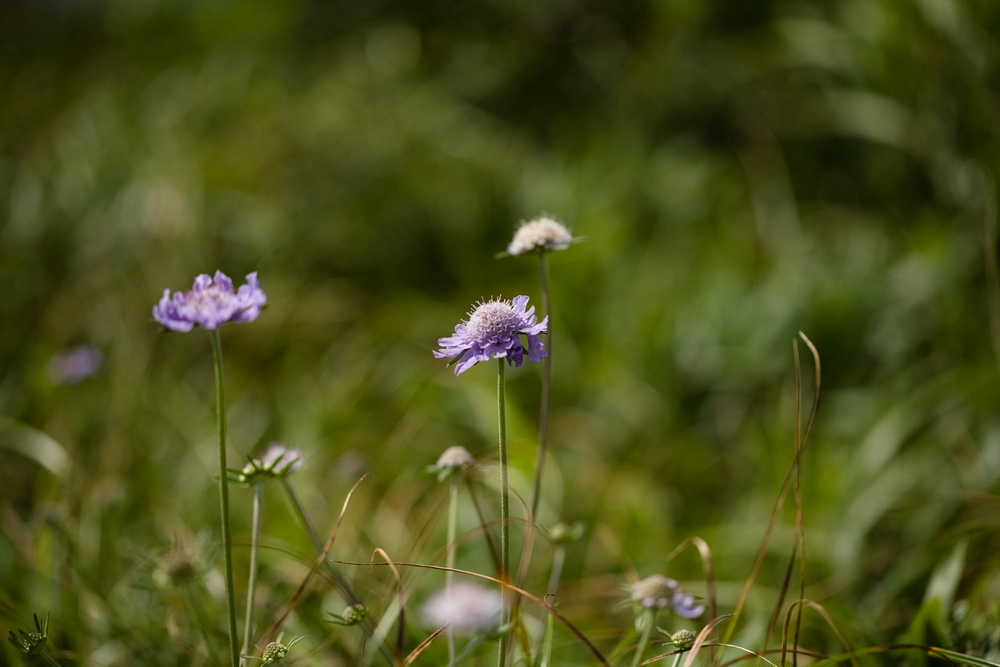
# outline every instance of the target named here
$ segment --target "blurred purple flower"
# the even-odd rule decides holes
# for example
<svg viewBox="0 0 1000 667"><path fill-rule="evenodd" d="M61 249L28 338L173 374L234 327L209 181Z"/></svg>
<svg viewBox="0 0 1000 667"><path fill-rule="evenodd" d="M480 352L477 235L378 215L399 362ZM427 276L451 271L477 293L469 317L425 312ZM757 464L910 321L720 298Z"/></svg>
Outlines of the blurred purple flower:
<svg viewBox="0 0 1000 667"><path fill-rule="evenodd" d="M690 619L696 618L704 612L705 606L696 604L694 596L679 589L678 584L675 580L660 574L654 574L631 585L631 599L646 609L657 609L670 608L679 616Z"/></svg>
<svg viewBox="0 0 1000 667"><path fill-rule="evenodd" d="M421 610L425 621L431 627L448 627L457 635L487 634L496 630L501 619L502 599L499 591L489 589L477 584L459 581L439 591L426 602Z"/></svg>
<svg viewBox="0 0 1000 667"><path fill-rule="evenodd" d="M218 270L213 278L204 273L196 277L192 290L185 292L175 292L171 298L170 289L164 290L163 296L152 312L154 319L168 329L181 332L188 332L196 325L212 330L227 322L249 322L257 318L266 302L266 296L259 286L256 271L246 276L246 283L235 290L231 279Z"/></svg>
<svg viewBox="0 0 1000 667"><path fill-rule="evenodd" d="M96 374L103 364L103 354L97 349L89 345L80 345L63 351L51 358L47 366L48 375L54 384L76 384Z"/></svg>
<svg viewBox="0 0 1000 667"><path fill-rule="evenodd" d="M676 614L684 618L693 619L701 616L705 609L705 605L696 604L694 596L677 589L672 596L671 607Z"/></svg>
<svg viewBox="0 0 1000 667"><path fill-rule="evenodd" d="M547 330L547 317L538 324L533 307L526 309L529 297L521 295L511 301L496 299L481 303L470 313L467 321L456 325L454 335L437 340L442 349L433 351L434 356L440 358L453 358L461 355L456 366L455 375L460 374L480 361L485 361L491 358L507 358L509 364L520 367L523 362L523 348L520 338L520 333L527 336L529 362L537 363L547 355L539 335Z"/></svg>

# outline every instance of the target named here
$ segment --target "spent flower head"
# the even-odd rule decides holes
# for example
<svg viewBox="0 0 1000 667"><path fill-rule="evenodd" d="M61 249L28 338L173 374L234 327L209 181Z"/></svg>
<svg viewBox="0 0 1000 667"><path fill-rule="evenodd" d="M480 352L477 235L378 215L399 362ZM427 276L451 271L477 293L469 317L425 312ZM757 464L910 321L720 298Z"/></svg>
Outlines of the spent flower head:
<svg viewBox="0 0 1000 667"><path fill-rule="evenodd" d="M190 331L195 325L211 330L226 322L248 322L256 319L266 303L266 296L259 286L256 271L247 275L245 284L235 290L231 279L220 271L216 271L214 278L204 273L196 277L192 289L186 292L176 292L171 296L170 290L166 289L161 299L152 309L154 319L168 329L180 332Z"/></svg>
<svg viewBox="0 0 1000 667"><path fill-rule="evenodd" d="M305 455L302 449L287 446L283 443L274 441L270 443L265 451L260 457L249 459L246 465L240 471L230 470L230 476L232 480L239 483L251 485L264 482L270 479L283 477L300 469L304 462Z"/></svg>
<svg viewBox="0 0 1000 667"><path fill-rule="evenodd" d="M426 467L426 472L436 474L439 482L444 480L454 474L465 471L472 467L475 463L475 459L467 449L459 445L455 445L447 448L440 456L435 464Z"/></svg>
<svg viewBox="0 0 1000 667"><path fill-rule="evenodd" d="M422 607L422 615L428 626L438 628L448 626L455 635L490 634L496 632L501 619L502 600L500 592L474 583L458 581L453 583L434 594Z"/></svg>
<svg viewBox="0 0 1000 667"><path fill-rule="evenodd" d="M507 250L509 255L518 255L533 252L543 252L567 249L575 240L568 228L561 223L545 215L526 222L521 222Z"/></svg>
<svg viewBox="0 0 1000 667"><path fill-rule="evenodd" d="M478 304L468 315L468 320L457 325L452 336L438 339L441 349L433 351L434 356L440 358L458 358L455 372L456 376L480 362L493 358L506 358L509 364L519 367L522 365L524 348L520 338L521 333L527 337L528 360L535 364L547 355L539 335L547 330L548 317L538 324L533 307L527 308L528 297L520 294L511 301L498 298Z"/></svg>

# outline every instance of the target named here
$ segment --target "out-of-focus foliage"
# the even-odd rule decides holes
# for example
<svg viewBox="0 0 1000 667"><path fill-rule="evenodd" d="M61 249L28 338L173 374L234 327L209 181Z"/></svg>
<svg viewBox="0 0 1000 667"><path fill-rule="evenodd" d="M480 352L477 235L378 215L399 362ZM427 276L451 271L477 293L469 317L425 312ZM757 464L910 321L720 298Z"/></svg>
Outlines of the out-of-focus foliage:
<svg viewBox="0 0 1000 667"><path fill-rule="evenodd" d="M992 641L980 630L1000 590L997 543L1000 430L996 401L1000 306L996 276L996 164L1000 154L1000 5L982 0L451 2L8 0L0 10L0 246L0 621L17 628L36 610L53 612L48 644L102 664L175 664L199 638L170 565L193 554L208 590L218 594L211 353L206 335L160 333L149 312L165 288L186 289L197 272L258 273L271 305L255 324L224 327L233 453L242 457L276 438L307 449L311 460L294 481L322 531L331 527L347 491L364 471L333 552L338 559L364 562L378 546L400 561L430 561L443 543L444 490L419 472L450 445L462 444L488 462L494 455L493 379L483 368L456 378L429 352L479 297L538 293L537 266L529 257L496 260L518 221L547 210L586 241L551 257L555 388L552 450L540 523L584 521L588 537L569 551L561 610L607 647L631 624L627 612L607 614L628 574L667 570L699 594L706 593L695 558L663 559L686 536L701 535L715 553L723 612L734 605L795 448L795 380L792 341L804 330L823 356L823 403L804 465L808 592L860 643L896 641L920 609L928 583L959 539L968 544L953 596L963 614L940 610L956 650ZM277 614L315 555L276 492L265 520L263 617ZM514 489L528 497L536 450L538 369L526 367L509 374ZM780 524L751 602L744 639L758 642L792 548L789 520ZM320 588L304 601L295 622L326 665L340 653L318 645L333 630L319 619L343 606L331 588ZM94 378L62 385L49 360L78 344L98 349L104 363ZM357 567L347 573L383 610L393 599L391 576ZM806 637L817 650L840 651L833 633L818 623ZM237 537L248 535L249 497L234 489ZM415 600L440 582L430 573L409 573ZM544 583L551 550L537 543L532 576ZM489 568L472 537L462 566ZM803 385L813 384L803 347Z"/></svg>

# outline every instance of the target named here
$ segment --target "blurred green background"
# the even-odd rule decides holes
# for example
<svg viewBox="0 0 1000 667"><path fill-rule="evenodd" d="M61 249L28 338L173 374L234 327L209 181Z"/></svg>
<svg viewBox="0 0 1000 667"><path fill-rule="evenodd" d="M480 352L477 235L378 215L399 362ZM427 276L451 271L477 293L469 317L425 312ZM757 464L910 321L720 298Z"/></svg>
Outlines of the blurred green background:
<svg viewBox="0 0 1000 667"><path fill-rule="evenodd" d="M480 297L527 295L540 302L535 258L497 259L519 222L547 211L584 240L551 257L555 383L552 447L539 523L583 521L589 533L569 554L561 609L608 651L632 622L628 608L607 612L630 575L665 571L704 596L704 576L693 550L668 563L665 556L686 537L700 535L714 551L722 612L733 610L795 450L795 335L805 331L823 357L822 405L803 465L808 596L822 603L858 646L901 639L935 577L946 579L938 642L963 650L997 644L984 630L999 593L1000 417L996 409L1000 314L996 276L995 162L1000 154L1000 5L988 0L659 0L519 2L8 0L0 6L0 371L0 615L5 631L51 609L53 645L90 664L188 664L181 636L198 643L190 613L154 576L175 554L201 551L207 590L218 593L213 380L208 336L161 333L149 314L164 289L187 290L196 274L221 269L237 280L256 270L271 304L255 324L224 327L233 458L278 439L308 450L309 464L293 481L322 531L330 529L351 484L368 472L349 508L333 556L363 562L379 546L399 561L442 562L445 488L421 471L449 445L462 444L483 459L482 481L492 484L495 429L493 369L480 366L457 378L429 353ZM300 580L314 554L275 488L266 518L260 616L274 615ZM514 489L528 498L535 457L540 369L527 365L508 374ZM792 549L791 503L777 529L739 637L757 648ZM292 620L319 664L339 664L341 632L319 618L342 604L329 586L316 586ZM78 344L96 347L104 359L96 376L62 383L50 360ZM388 572L347 568L366 601L382 611L394 595ZM250 493L234 488L235 534L246 546ZM540 539L532 563L533 591L544 585L552 549ZM818 650L840 651L832 632L817 621L807 643ZM409 572L415 602L440 583L436 574ZM800 344L805 407L813 398L811 357ZM475 537L458 565L487 569ZM568 632L560 647L582 661ZM412 646L427 634L413 621ZM959 569L941 570L951 552Z"/></svg>

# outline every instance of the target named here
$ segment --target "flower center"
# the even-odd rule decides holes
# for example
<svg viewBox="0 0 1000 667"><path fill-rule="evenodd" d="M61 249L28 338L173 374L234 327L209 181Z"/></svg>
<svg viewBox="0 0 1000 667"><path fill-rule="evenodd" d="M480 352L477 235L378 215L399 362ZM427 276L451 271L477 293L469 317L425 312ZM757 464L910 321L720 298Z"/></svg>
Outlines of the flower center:
<svg viewBox="0 0 1000 667"><path fill-rule="evenodd" d="M493 339L508 337L516 333L520 324L520 317L511 304L505 301L490 301L480 305L471 315L466 326L475 337Z"/></svg>
<svg viewBox="0 0 1000 667"><path fill-rule="evenodd" d="M192 290L185 294L188 305L200 311L206 307L213 308L220 308L227 304L233 297L233 292L222 288L214 284L205 288Z"/></svg>

